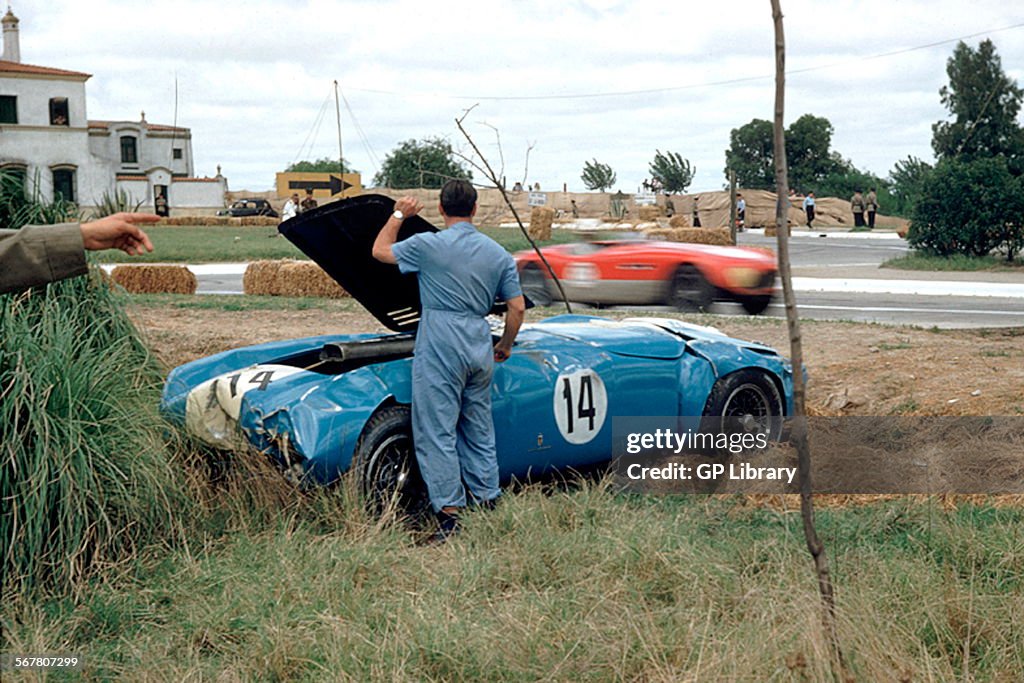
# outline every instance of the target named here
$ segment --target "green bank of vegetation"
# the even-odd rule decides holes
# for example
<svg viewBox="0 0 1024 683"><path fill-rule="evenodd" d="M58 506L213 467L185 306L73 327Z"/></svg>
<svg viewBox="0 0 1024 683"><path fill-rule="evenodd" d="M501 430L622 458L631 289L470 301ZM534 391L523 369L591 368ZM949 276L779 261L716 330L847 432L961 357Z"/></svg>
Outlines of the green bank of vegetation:
<svg viewBox="0 0 1024 683"><path fill-rule="evenodd" d="M881 268L928 271L980 271L1013 272L1024 273L1024 262L1017 261L1009 262L1004 258L995 256L971 256L960 254L941 256L919 251L915 251L906 255L889 259L882 264Z"/></svg>
<svg viewBox="0 0 1024 683"><path fill-rule="evenodd" d="M96 252L95 258L98 263L182 262L187 263L244 262L265 259L307 259L302 252L279 234L275 226L157 226L145 228L154 245L154 251L140 256L130 256L118 251ZM518 228L485 227L480 229L512 252L529 248L529 243ZM570 242L579 239L573 231L555 230L551 240L540 242L541 246Z"/></svg>

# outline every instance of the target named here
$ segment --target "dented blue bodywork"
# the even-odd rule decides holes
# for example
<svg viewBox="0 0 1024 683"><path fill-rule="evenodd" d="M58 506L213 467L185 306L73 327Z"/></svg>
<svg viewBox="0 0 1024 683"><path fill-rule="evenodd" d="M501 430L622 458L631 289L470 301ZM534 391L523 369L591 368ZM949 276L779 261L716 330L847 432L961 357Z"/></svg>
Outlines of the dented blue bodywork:
<svg viewBox="0 0 1024 683"><path fill-rule="evenodd" d="M522 328L510 359L495 366L492 399L499 467L504 480L554 468L581 467L611 458L612 416L700 416L717 379L746 368L764 372L777 385L788 416L792 410L792 372L789 362L765 345L733 339L714 330L672 319L642 318L615 321L593 316L561 315ZM357 442L368 419L383 406L411 402L411 356L374 362L338 372L326 371L316 358L325 344L395 338L401 335L363 335L330 335L265 344L223 352L176 368L169 375L163 393L162 412L173 421L186 426L189 410L210 409L215 391L204 395L204 405L188 398L199 386L217 379L234 394L240 371L271 368L249 379L231 425L245 442L273 456L286 468L299 468L305 477L326 485L350 468ZM281 366L295 368L288 374L279 373Z"/></svg>

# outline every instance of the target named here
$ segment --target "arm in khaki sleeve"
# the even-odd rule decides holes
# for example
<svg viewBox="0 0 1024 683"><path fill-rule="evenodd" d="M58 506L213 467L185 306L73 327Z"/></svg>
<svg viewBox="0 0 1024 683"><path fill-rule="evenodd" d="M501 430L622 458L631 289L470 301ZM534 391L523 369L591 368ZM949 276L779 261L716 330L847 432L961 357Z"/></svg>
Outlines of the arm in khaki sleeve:
<svg viewBox="0 0 1024 683"><path fill-rule="evenodd" d="M88 271L81 228L77 222L49 226L26 226L19 230L0 230L0 293L24 289L83 274Z"/></svg>

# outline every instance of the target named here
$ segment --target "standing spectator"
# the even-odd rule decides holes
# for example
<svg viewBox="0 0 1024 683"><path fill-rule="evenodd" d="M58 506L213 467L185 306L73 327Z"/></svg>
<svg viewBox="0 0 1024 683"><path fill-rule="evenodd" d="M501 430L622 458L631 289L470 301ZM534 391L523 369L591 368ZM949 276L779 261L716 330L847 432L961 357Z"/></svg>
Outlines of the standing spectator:
<svg viewBox="0 0 1024 683"><path fill-rule="evenodd" d="M317 202L313 196L313 188L306 188L306 197L302 200L301 205L301 211L305 212L317 207Z"/></svg>
<svg viewBox="0 0 1024 683"><path fill-rule="evenodd" d="M851 206L851 210L853 213L855 228L861 228L865 226L864 213L866 207L865 202L860 189L857 189L850 201Z"/></svg>
<svg viewBox="0 0 1024 683"><path fill-rule="evenodd" d="M675 208L674 203L669 195L665 194L665 211L666 217L671 218L675 213Z"/></svg>
<svg viewBox="0 0 1024 683"><path fill-rule="evenodd" d="M699 197L695 195L692 216L692 223L693 227L702 227L702 224L700 220L698 203Z"/></svg>
<svg viewBox="0 0 1024 683"><path fill-rule="evenodd" d="M284 206L282 210L282 221L295 217L300 211L299 193L293 193Z"/></svg>
<svg viewBox="0 0 1024 683"><path fill-rule="evenodd" d="M813 228L813 221L815 218L815 195L812 190L804 199L802 205L806 215L808 228Z"/></svg>
<svg viewBox="0 0 1024 683"><path fill-rule="evenodd" d="M575 199L571 199L571 212L574 219L578 219L579 215L578 208Z"/></svg>
<svg viewBox="0 0 1024 683"><path fill-rule="evenodd" d="M521 182L517 180L514 184L513 188L513 192L522 192L523 190L523 186Z"/></svg>
<svg viewBox="0 0 1024 683"><path fill-rule="evenodd" d="M745 231L745 215L746 203L741 193L737 193L737 227L739 231Z"/></svg>
<svg viewBox="0 0 1024 683"><path fill-rule="evenodd" d="M156 215L163 217L169 217L169 208L167 199L161 190L157 190L156 196L154 200L154 206Z"/></svg>
<svg viewBox="0 0 1024 683"><path fill-rule="evenodd" d="M879 207L877 199L876 189L875 187L871 187L866 198L867 221L868 229L870 230L874 229L876 213Z"/></svg>

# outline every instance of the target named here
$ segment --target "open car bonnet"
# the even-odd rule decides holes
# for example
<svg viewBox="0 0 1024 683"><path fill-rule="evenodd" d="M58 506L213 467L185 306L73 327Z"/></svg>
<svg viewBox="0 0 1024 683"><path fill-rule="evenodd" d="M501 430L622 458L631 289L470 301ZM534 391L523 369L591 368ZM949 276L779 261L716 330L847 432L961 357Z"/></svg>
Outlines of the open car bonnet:
<svg viewBox="0 0 1024 683"><path fill-rule="evenodd" d="M383 324L393 331L414 331L417 327L421 310L417 276L413 274L401 274L397 266L380 262L372 256L372 246L379 232L393 211L395 200L382 195L370 194L335 201L302 213L282 223L278 229L284 236L324 270ZM437 232L436 228L420 216L412 216L404 220L398 235L398 242L420 232Z"/></svg>

